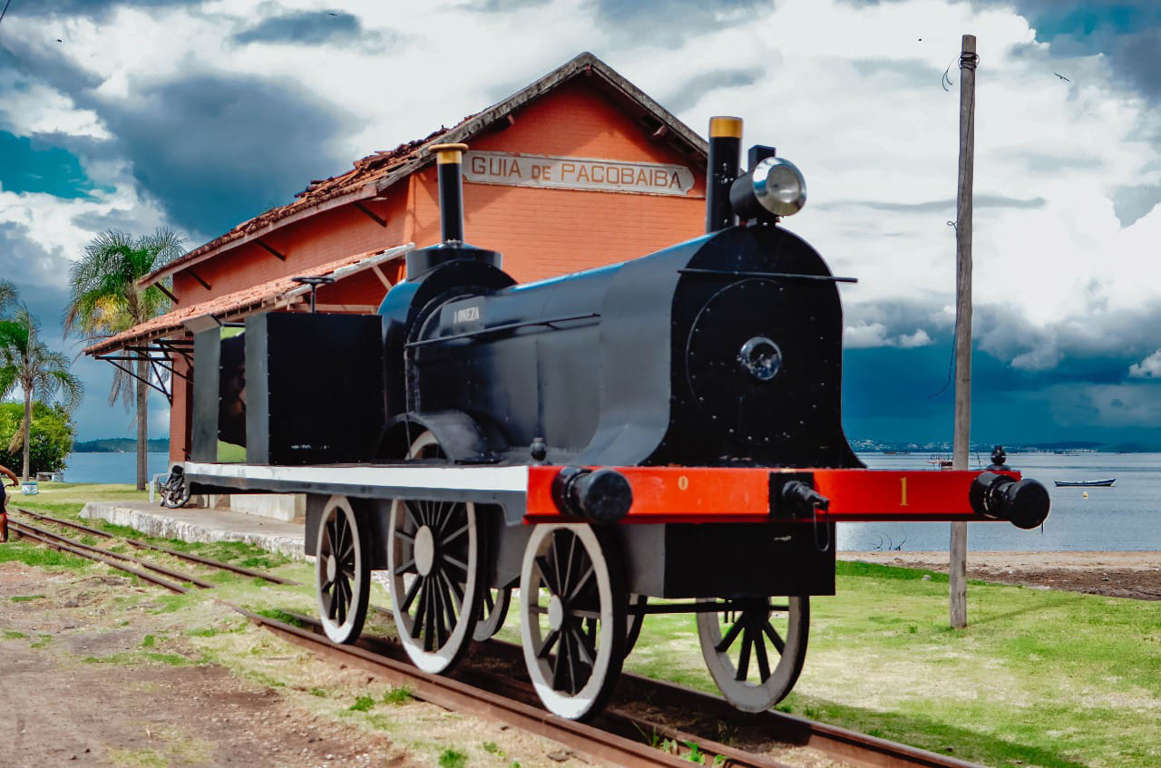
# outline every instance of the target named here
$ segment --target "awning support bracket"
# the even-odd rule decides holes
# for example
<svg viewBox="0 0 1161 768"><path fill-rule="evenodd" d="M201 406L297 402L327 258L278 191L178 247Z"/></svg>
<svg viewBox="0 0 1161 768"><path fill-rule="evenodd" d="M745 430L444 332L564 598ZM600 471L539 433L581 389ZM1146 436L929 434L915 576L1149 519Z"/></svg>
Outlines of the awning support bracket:
<svg viewBox="0 0 1161 768"><path fill-rule="evenodd" d="M258 238L255 242L268 252L282 261L286 261L286 256L266 243L266 242Z"/></svg>
<svg viewBox="0 0 1161 768"><path fill-rule="evenodd" d="M388 223L385 219L379 216L360 201L355 201L353 205L374 221L380 226L385 228Z"/></svg>

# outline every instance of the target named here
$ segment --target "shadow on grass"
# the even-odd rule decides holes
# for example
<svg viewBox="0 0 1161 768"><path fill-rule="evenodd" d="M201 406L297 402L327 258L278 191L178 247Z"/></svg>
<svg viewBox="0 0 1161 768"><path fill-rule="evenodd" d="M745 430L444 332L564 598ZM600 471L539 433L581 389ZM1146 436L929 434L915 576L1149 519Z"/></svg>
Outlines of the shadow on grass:
<svg viewBox="0 0 1161 768"><path fill-rule="evenodd" d="M881 738L904 742L930 751L992 766L1020 766L1033 765L1045 768L1087 768L1088 764L1076 760L1064 754L1064 750L1019 743L920 716L878 711L848 706L798 695L795 710L809 717ZM1028 723L1030 735L1039 732L1034 723Z"/></svg>
<svg viewBox="0 0 1161 768"><path fill-rule="evenodd" d="M1008 619L1018 616L1054 610L1066 605L1093 599L1089 595L1076 595L1069 597L1064 597L1014 610L1005 612L986 615L980 618L969 617L969 626L985 624Z"/></svg>

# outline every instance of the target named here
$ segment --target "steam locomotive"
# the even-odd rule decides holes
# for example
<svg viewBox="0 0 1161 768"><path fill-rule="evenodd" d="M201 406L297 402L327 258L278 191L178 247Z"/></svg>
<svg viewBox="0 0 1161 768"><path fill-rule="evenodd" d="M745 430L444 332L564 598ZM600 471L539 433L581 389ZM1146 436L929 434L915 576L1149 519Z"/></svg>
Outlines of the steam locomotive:
<svg viewBox="0 0 1161 768"><path fill-rule="evenodd" d="M432 145L438 166L443 242L406 253L406 280L391 288L375 316L271 313L248 317L244 334L227 340L212 330L195 337L193 453L183 470L194 491L307 492L306 551L316 558L318 606L326 632L337 643L353 642L361 632L368 606L371 570L389 570L393 613L401 644L416 666L433 673L449 671L472 641L490 638L504 623L513 589L518 589L522 644L529 677L546 708L561 717L583 719L601 710L648 613L693 613L706 666L726 698L741 710L761 711L786 696L800 673L808 644L810 596L834 594L834 525L845 520L1007 520L1025 529L1041 524L1050 504L1044 487L1001 466L985 471L867 471L849 447L841 425L842 311L835 278L814 248L779 224L805 203L805 181L796 167L767 147L753 147L741 172L741 120L711 119L706 235L628 262L519 286L500 267L500 254L464 243L460 165L465 144ZM245 464L220 464L214 450L222 434L246 444ZM305 349L324 350L323 359L304 364Z"/></svg>

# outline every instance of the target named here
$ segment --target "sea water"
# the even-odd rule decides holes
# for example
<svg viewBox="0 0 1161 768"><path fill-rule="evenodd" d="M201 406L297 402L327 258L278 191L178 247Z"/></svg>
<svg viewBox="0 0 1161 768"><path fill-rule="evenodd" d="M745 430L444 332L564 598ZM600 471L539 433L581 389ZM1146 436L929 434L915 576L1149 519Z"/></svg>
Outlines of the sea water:
<svg viewBox="0 0 1161 768"><path fill-rule="evenodd" d="M63 481L73 483L103 483L136 484L137 452L111 453L70 453L66 460L66 467L63 474ZM169 472L169 455L164 452L149 452L147 462L149 480L156 474Z"/></svg>
<svg viewBox="0 0 1161 768"><path fill-rule="evenodd" d="M974 550L1013 551L1040 550L1161 550L1161 453L1086 453L1070 455L1031 453L1009 455L1008 465L1045 484L1050 494L1053 510L1043 527L1026 532L1004 522L969 523L969 547ZM947 550L950 526L945 523L839 523L837 541L839 550ZM71 453L63 478L70 483L134 483L136 478L136 453ZM899 455L876 453L860 453L860 458L872 469L903 469L932 470L925 452ZM1055 488L1052 480L1090 480L1116 477L1117 481L1113 488ZM168 454L150 452L148 462L150 476L168 471ZM972 467L988 462L986 456L973 456Z"/></svg>
<svg viewBox="0 0 1161 768"><path fill-rule="evenodd" d="M1042 527L1026 531L1004 522L983 522L968 524L969 549L984 551L1083 550L1161 550L1161 453L1083 453L1073 454L1027 453L1008 455L1007 466L1045 484L1051 499L1051 513ZM847 523L837 525L838 550L900 549L907 551L947 550L951 528L948 523ZM904 454L860 453L860 458L871 469L931 469L926 452ZM1117 478L1113 488L1054 487L1054 480L1098 480ZM973 455L970 465L975 469L987 463L987 457Z"/></svg>

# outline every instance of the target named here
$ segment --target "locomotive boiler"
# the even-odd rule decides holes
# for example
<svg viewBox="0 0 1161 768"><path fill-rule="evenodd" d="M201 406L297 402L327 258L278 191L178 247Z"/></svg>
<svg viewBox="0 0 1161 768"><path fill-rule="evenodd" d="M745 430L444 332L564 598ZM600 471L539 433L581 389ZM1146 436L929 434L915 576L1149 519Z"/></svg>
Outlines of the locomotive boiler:
<svg viewBox="0 0 1161 768"><path fill-rule="evenodd" d="M728 701L747 712L769 708L791 690L805 661L811 597L834 593L834 525L848 520L1007 520L1029 529L1049 513L1047 491L1004 467L968 472L865 470L848 445L841 423L842 311L836 278L816 250L779 223L805 204L805 183L799 170L768 147L754 146L740 169L741 120L711 119L706 235L639 258L534 284L519 285L502 270L500 254L464 243L460 165L465 144L432 145L439 173L442 242L406 253L406 280L391 288L375 316L272 313L250 317L241 342L207 334L196 339L194 455L183 471L196 490L307 492L306 550L315 557L320 615L332 641L356 640L367 614L371 570L389 571L392 609L401 644L416 665L429 672L449 671L471 642L491 637L504 624L513 590L518 588L522 642L529 677L546 708L563 717L588 718L605 703L647 614L693 613L706 666ZM239 433L238 378L245 380L245 464L223 465L208 450L220 435ZM304 370L294 351L317 342L331 357ZM320 418L317 405L322 398L336 406Z"/></svg>

